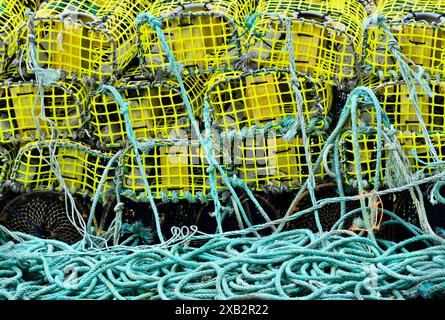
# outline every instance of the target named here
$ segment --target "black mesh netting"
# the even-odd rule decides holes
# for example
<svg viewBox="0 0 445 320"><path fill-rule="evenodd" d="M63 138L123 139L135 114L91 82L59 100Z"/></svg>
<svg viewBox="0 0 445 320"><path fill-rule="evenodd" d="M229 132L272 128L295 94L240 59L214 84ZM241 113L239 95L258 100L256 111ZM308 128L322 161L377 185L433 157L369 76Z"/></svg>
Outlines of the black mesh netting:
<svg viewBox="0 0 445 320"><path fill-rule="evenodd" d="M3 209L0 215L0 223L12 231L17 231L37 236L38 237L58 240L69 244L73 244L81 239L81 235L72 224L68 218L63 194L52 192L36 192L18 196L8 203ZM80 212L85 212L78 202L76 206Z"/></svg>

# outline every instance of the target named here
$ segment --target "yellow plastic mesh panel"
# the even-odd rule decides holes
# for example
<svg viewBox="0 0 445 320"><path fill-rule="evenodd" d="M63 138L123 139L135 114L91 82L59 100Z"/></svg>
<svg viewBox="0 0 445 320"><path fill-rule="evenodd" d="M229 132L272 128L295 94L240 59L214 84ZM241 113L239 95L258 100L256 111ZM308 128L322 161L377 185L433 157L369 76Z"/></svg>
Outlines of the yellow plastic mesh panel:
<svg viewBox="0 0 445 320"><path fill-rule="evenodd" d="M234 165L238 172L238 176L242 179L254 190L261 190L268 187L286 187L291 189L300 187L306 180L309 176L309 165L306 160L306 155L302 139L298 137L290 141L286 141L279 136L271 135L269 136L259 135L244 138L240 143L235 144L233 153ZM322 149L324 144L324 139L322 136L314 135L309 137L310 143L310 154L312 165L314 164ZM324 176L324 169L322 168L318 171L314 172L317 180L322 180Z"/></svg>
<svg viewBox="0 0 445 320"><path fill-rule="evenodd" d="M179 199L184 198L186 192L193 196L197 196L198 193L207 194L210 192L209 175L206 170L209 166L203 150L200 146L185 142L174 145L163 143L158 144L141 154L142 162L149 185L155 199L161 199L165 196L171 198L174 192ZM133 192L139 198L145 191L143 179L135 158L133 148L129 148L125 158L125 171L123 188ZM219 174L220 173L216 172L218 190L225 189ZM224 166L222 156L215 152L214 156L221 165Z"/></svg>
<svg viewBox="0 0 445 320"><path fill-rule="evenodd" d="M41 113L41 100L36 100L38 88L35 82L11 82L7 81L0 84L0 143L28 141L37 138L37 127L33 115L33 108L35 103L34 115L37 116ZM44 89L44 114L59 132L63 136L74 136L78 130L82 127L85 121L85 106L88 95L88 88L79 82L58 82ZM49 122L42 120L40 122L40 133L45 136L51 136L51 126Z"/></svg>
<svg viewBox="0 0 445 320"><path fill-rule="evenodd" d="M111 157L107 154L92 150L87 146L81 143L64 140L60 140L56 148L55 155L63 178L70 191L82 194L86 192L93 193L96 191L105 168ZM19 184L26 190L61 190L62 187L50 166L50 156L47 141L46 143L30 142L21 148L16 159L11 175L11 181ZM106 180L104 190L114 187L114 170L111 170ZM39 146L43 156L39 152L38 146Z"/></svg>
<svg viewBox="0 0 445 320"><path fill-rule="evenodd" d="M396 129L403 131L421 132L422 130L417 116L413 106L409 98L409 90L404 82L398 82L396 83L388 83L376 89L376 94L380 101L381 106L388 116L389 119ZM417 88L419 105L423 120L428 131L445 131L445 82L433 82L430 83L430 87L435 96L429 97L419 85ZM374 108L370 108L366 113L370 116L370 124L376 126L376 116Z"/></svg>
<svg viewBox="0 0 445 320"><path fill-rule="evenodd" d="M260 0L256 10L258 12L270 12L277 13L284 16L289 17L295 16L297 12L305 13L312 12L310 13L329 14L334 20L334 25L341 25L347 30L355 34L355 33L360 32L361 24L366 16L366 12L361 2L354 0L313 0L303 1L281 0Z"/></svg>
<svg viewBox="0 0 445 320"><path fill-rule="evenodd" d="M410 159L411 168L412 172L425 168L425 164L423 164L417 160L412 153L413 148L417 155L418 159L424 162L428 163L432 161L423 135L419 133L409 132L398 132L397 137L402 147L403 152ZM359 132L358 137L360 152L360 160L363 180L368 181L369 185L374 184L374 179L377 160L377 134L371 133L363 133ZM357 178L357 174L355 162L352 131L347 131L342 135L341 142L341 162L345 171L345 179L348 184L352 184ZM435 132L430 134L431 140L440 159L445 159L445 133L441 132ZM382 163L380 177L383 181L386 167L385 164L388 158L388 151L387 146L383 143L382 156ZM432 173L433 167L426 169L425 173Z"/></svg>
<svg viewBox="0 0 445 320"><path fill-rule="evenodd" d="M179 130L189 128L189 119L186 111L184 107L179 87L174 82L158 82L132 81L127 83L123 83L117 86L124 100L129 103L129 115L135 136L138 140L146 140L152 138L166 138L179 134ZM103 94L98 94L93 97L90 104L90 110L91 122L93 129L93 133L101 143L109 146L119 146L123 144L128 140L124 118L121 114L118 104L107 96Z"/></svg>
<svg viewBox="0 0 445 320"><path fill-rule="evenodd" d="M361 164L362 178L369 183L369 185L373 184L377 161L377 135L370 133L366 134L359 132L358 135L360 162ZM341 136L340 147L341 162L345 172L345 177L346 183L351 184L357 180L357 175L353 143L352 131L347 131ZM385 168L384 164L387 159L387 148L382 148L382 169ZM381 171L383 174L383 169Z"/></svg>
<svg viewBox="0 0 445 320"><path fill-rule="evenodd" d="M218 123L221 129L226 130L240 129L244 127L263 126L269 122L276 123L288 117L295 117L297 113L297 106L294 92L290 85L291 74L286 71L267 70L243 73L235 72L217 74L213 76L209 83L209 88L206 93L206 97L212 109L214 118ZM299 75L298 80L303 101L304 118L309 122L315 119L325 119L332 102L332 93L330 85L323 84L318 80L311 79L304 75Z"/></svg>
<svg viewBox="0 0 445 320"><path fill-rule="evenodd" d="M195 73L191 74L183 75L182 79L184 84L185 89L195 115L200 114L202 110L204 101L204 94L207 87L208 82L210 75L207 73ZM123 77L118 81L123 83L123 85L139 81L150 81L150 78L145 74L143 72L140 65L135 67L134 66L125 71L124 77ZM173 84L173 83L170 79L169 82ZM176 82L174 85L177 86Z"/></svg>
<svg viewBox="0 0 445 320"><path fill-rule="evenodd" d="M359 86L363 86L368 87L374 90L380 86L381 86L386 82L373 75L365 75L363 74L359 77L357 85Z"/></svg>
<svg viewBox="0 0 445 320"><path fill-rule="evenodd" d="M292 20L292 41L294 49L296 67L300 71L314 74L330 80L339 81L353 77L355 73L355 69L361 51L362 33L361 25L366 15L363 5L354 1L345 2L341 1L265 1L261 1L257 9L259 14L249 35L247 52L258 68L283 67L289 66L289 56L286 45L286 27L274 14L282 15Z"/></svg>
<svg viewBox="0 0 445 320"><path fill-rule="evenodd" d="M231 61L240 55L240 44L237 38L239 34L237 24L242 24L245 16L254 9L255 0L236 0L204 1L194 0L176 1L158 0L153 3L150 12L156 17L162 19L164 34L177 62L183 65L186 69L191 68L195 70L229 66ZM148 24L143 24L140 29L141 59L145 73L154 74L158 70L168 70L168 59L162 49L160 40Z"/></svg>
<svg viewBox="0 0 445 320"><path fill-rule="evenodd" d="M385 15L386 18L392 20L399 20L405 18L408 13L413 12L433 13L442 14L445 12L445 2L442 0L378 0L378 7L376 11Z"/></svg>
<svg viewBox="0 0 445 320"><path fill-rule="evenodd" d="M431 74L445 77L445 69L444 65L445 57L445 17L441 16L445 11L445 4L441 1L383 1L376 12L392 20L388 24L393 35L397 39L403 54L410 59L416 64L421 66L428 70ZM382 30L374 26L369 29L368 42L366 46L366 55L365 62L372 66L372 70L374 74L380 74L381 77L388 77L395 72L399 72L399 68L393 56L388 49L388 37L385 36Z"/></svg>
<svg viewBox="0 0 445 320"><path fill-rule="evenodd" d="M206 73L201 74L187 75L183 77L183 82L195 116L198 119L202 114L204 102L205 93L206 89L207 91L210 75Z"/></svg>
<svg viewBox="0 0 445 320"><path fill-rule="evenodd" d="M37 41L37 61L41 66L66 71L69 76L84 75L89 79L94 78L100 80L110 77L125 67L136 54L136 28L134 20L138 13L147 11L151 5L149 0L134 1L130 0L102 0L98 1L80 0L50 0L37 11L35 21L35 34Z"/></svg>
<svg viewBox="0 0 445 320"><path fill-rule="evenodd" d="M24 12L25 8L21 1L13 0L4 0L0 2L0 73L3 73L7 69L8 65L18 48L18 32L25 20Z"/></svg>
<svg viewBox="0 0 445 320"><path fill-rule="evenodd" d="M401 134L401 143L405 154L407 154L410 159L411 167L413 171L425 169L424 172L427 174L432 174L435 169L434 167L425 168L425 163L430 163L434 162L429 153L424 136L419 133L406 133ZM430 138L440 160L445 160L445 132L434 132L430 134ZM412 156L412 151L415 151L416 157Z"/></svg>

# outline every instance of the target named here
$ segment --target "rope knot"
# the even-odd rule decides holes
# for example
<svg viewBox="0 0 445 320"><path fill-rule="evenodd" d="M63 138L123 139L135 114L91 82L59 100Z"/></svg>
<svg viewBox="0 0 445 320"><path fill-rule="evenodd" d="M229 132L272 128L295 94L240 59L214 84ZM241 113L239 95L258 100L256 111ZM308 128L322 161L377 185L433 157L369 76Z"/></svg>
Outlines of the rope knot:
<svg viewBox="0 0 445 320"><path fill-rule="evenodd" d="M385 23L386 19L383 15L378 14L378 15L369 16L369 17L365 19L362 25L362 28L365 30L369 29L372 26L381 26Z"/></svg>
<svg viewBox="0 0 445 320"><path fill-rule="evenodd" d="M114 210L117 213L122 213L125 205L123 202L119 202L115 205Z"/></svg>
<svg viewBox="0 0 445 320"><path fill-rule="evenodd" d="M122 104L120 112L122 116L123 115L124 115L128 113L129 109L129 104L130 103L126 102Z"/></svg>
<svg viewBox="0 0 445 320"><path fill-rule="evenodd" d="M155 30L160 29L162 28L162 24L161 21L156 18L153 14L149 13L143 13L141 14L140 14L136 17L135 22L138 26L139 25L143 23L148 23L154 31Z"/></svg>
<svg viewBox="0 0 445 320"><path fill-rule="evenodd" d="M153 238L153 233L151 229L146 227L140 222L137 222L133 224L126 224L128 223L123 224L122 229L122 233L125 234L129 234L134 235L140 238L143 242L148 244L153 242L154 236Z"/></svg>

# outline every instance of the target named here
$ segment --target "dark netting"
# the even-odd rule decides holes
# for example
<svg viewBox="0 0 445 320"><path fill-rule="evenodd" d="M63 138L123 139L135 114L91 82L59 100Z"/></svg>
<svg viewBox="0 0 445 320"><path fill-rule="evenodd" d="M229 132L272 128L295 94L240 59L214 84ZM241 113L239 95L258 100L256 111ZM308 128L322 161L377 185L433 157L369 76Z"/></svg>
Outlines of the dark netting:
<svg viewBox="0 0 445 320"><path fill-rule="evenodd" d="M69 220L66 209L64 195L59 193L51 192L35 192L21 195L15 198L4 207L0 215L0 223L12 231L17 231L33 235L42 238L59 240L69 244L79 241L82 237ZM79 204L75 204L80 212L84 211Z"/></svg>

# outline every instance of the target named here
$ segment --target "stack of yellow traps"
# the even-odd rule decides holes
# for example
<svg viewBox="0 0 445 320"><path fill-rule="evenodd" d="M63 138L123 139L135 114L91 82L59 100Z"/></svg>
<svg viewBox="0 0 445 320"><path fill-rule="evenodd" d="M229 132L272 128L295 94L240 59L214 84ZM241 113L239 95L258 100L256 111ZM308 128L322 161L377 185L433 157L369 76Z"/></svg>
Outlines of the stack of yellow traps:
<svg viewBox="0 0 445 320"><path fill-rule="evenodd" d="M260 0L254 18L250 20L251 27L247 41L247 53L255 63L258 68L267 67L288 67L290 63L287 41L291 41L293 48L296 67L298 71L309 73L335 83L339 83L346 79L352 79L356 74L356 68L360 58L362 42L362 23L367 14L363 5L356 1L319 0L303 1L278 1ZM291 21L291 29L292 39L287 39L287 30L286 23L287 19Z"/></svg>
<svg viewBox="0 0 445 320"><path fill-rule="evenodd" d="M381 15L385 17L391 32L397 40L403 54L415 64L424 68L434 79L441 78L445 78L445 2L434 0L382 0L373 15ZM369 30L368 41L365 52L365 63L369 65L372 71L372 74L382 79L392 77L396 77L400 70L393 55L389 50L389 39L385 34L382 29L377 26L371 26Z"/></svg>
<svg viewBox="0 0 445 320"><path fill-rule="evenodd" d="M233 0L205 1L195 0L175 1L155 0L149 12L162 22L162 28L168 45L171 49L178 64L181 64L186 69L207 71L213 68L225 68L230 67L232 61L240 56L241 50L240 36L244 17L254 9L255 0ZM140 50L140 57L144 71L150 75L156 74L158 70L169 71L169 61L161 45L160 39L149 24L145 23L140 26L139 32Z"/></svg>
<svg viewBox="0 0 445 320"><path fill-rule="evenodd" d="M136 54L136 26L134 20L139 12L144 12L148 10L151 4L149 0L134 1L130 0L99 0L95 1L83 0L50 0L41 5L35 15L33 22L30 27L30 33L35 36L37 43L37 56L28 59L36 59L37 63L42 67L65 71L68 77L85 77L89 79L102 80L110 78L121 72L124 68Z"/></svg>
<svg viewBox="0 0 445 320"><path fill-rule="evenodd" d="M426 165L434 160L427 146L421 123L423 123L439 159L444 159L445 151L443 143L445 136L445 15L445 2L432 0L381 0L373 14L374 17L381 16L385 18L387 27L396 40L409 65L416 69L418 65L426 71L426 81L433 95L429 96L422 86L418 84L414 86L419 109L419 115L415 109L413 99L413 89L408 87L405 81L401 79L401 70L394 56L389 49L389 37L381 26L371 25L367 31L367 41L364 52L365 69L371 71L361 77L360 84L371 87L380 101L380 105L391 123L397 131L396 135L402 147L403 153L409 160L411 173L432 174L441 168ZM359 133L360 157L363 179L372 183L375 175L377 136L374 130ZM342 160L347 183L357 179L356 161L353 144L353 136L351 132L345 132L342 138ZM359 118L361 127L375 128L377 124L376 113L373 107L363 107ZM394 151L395 146L383 140L383 162L380 178L384 180L385 170L393 168L393 164L387 165L388 153Z"/></svg>
<svg viewBox="0 0 445 320"><path fill-rule="evenodd" d="M10 180L19 190L40 191L54 190L61 191L63 187L60 181L60 177L64 181L68 190L74 193L82 194L89 193L90 195L95 193L103 174L105 168L111 158L110 154L103 153L92 149L83 143L66 140L52 141L48 140L43 142L31 142L20 148L14 164L11 170ZM114 187L114 170L111 170L106 180L104 188L106 190ZM54 168L56 161L53 159L57 159L57 166Z"/></svg>

